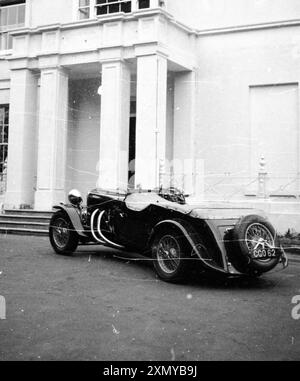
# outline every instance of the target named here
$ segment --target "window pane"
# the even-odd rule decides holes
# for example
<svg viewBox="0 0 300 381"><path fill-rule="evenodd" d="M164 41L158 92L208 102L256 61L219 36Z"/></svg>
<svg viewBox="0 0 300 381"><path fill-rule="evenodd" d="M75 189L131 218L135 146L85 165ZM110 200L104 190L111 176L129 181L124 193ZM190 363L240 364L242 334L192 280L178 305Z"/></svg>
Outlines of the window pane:
<svg viewBox="0 0 300 381"><path fill-rule="evenodd" d="M79 9L79 18L80 20L84 19L88 19L89 17L89 8L81 8L83 9Z"/></svg>
<svg viewBox="0 0 300 381"><path fill-rule="evenodd" d="M3 147L3 162L6 163L8 151L8 146L6 143Z"/></svg>
<svg viewBox="0 0 300 381"><path fill-rule="evenodd" d="M109 13L118 13L120 10L120 4L113 4L109 6ZM115 2L119 0L108 0L108 3L117 3Z"/></svg>
<svg viewBox="0 0 300 381"><path fill-rule="evenodd" d="M8 126L5 126L4 128L3 141L4 143L8 143Z"/></svg>
<svg viewBox="0 0 300 381"><path fill-rule="evenodd" d="M25 5L22 5L18 7L18 17L17 21L18 25L22 26L25 22Z"/></svg>
<svg viewBox="0 0 300 381"><path fill-rule="evenodd" d="M0 25L2 30L6 29L7 25L7 15L8 13L6 8L1 8L0 11Z"/></svg>
<svg viewBox="0 0 300 381"><path fill-rule="evenodd" d="M97 9L97 15L103 15L108 13L108 7L104 5L105 6L98 6ZM107 4L107 1L105 0L97 0L97 5L100 5Z"/></svg>
<svg viewBox="0 0 300 381"><path fill-rule="evenodd" d="M150 0L139 0L139 9L151 8L150 7Z"/></svg>
<svg viewBox="0 0 300 381"><path fill-rule="evenodd" d="M121 11L125 13L130 13L131 11L131 2L129 1L122 3L121 7Z"/></svg>
<svg viewBox="0 0 300 381"><path fill-rule="evenodd" d="M5 108L4 117L4 124L7 125L9 124L9 108L7 107Z"/></svg>
<svg viewBox="0 0 300 381"><path fill-rule="evenodd" d="M90 3L90 1L88 0L80 0L79 3L79 7L89 7Z"/></svg>
<svg viewBox="0 0 300 381"><path fill-rule="evenodd" d="M16 25L17 23L17 7L8 7L8 25L11 26Z"/></svg>
<svg viewBox="0 0 300 381"><path fill-rule="evenodd" d="M102 6L104 7L99 7L97 11L97 15L103 15L108 13L108 7L106 6Z"/></svg>

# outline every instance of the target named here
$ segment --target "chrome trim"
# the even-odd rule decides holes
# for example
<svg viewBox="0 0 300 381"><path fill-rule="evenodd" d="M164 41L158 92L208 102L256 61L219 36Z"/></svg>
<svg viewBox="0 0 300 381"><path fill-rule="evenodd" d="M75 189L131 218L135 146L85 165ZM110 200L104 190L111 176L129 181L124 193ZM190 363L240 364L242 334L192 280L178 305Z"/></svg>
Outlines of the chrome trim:
<svg viewBox="0 0 300 381"><path fill-rule="evenodd" d="M114 243L106 238L101 231L100 226L102 218L105 212L106 211L102 211L100 214L100 216L98 218L98 232L100 236L105 242L105 243L120 249L124 249L124 246L119 245L115 243Z"/></svg>
<svg viewBox="0 0 300 381"><path fill-rule="evenodd" d="M94 218L97 213L100 210L96 209L98 210L95 210L91 217L91 232L93 236L96 241L102 244L105 244L105 242L97 238L96 234L95 234L93 226L94 224ZM98 223L99 221L99 216L98 218Z"/></svg>

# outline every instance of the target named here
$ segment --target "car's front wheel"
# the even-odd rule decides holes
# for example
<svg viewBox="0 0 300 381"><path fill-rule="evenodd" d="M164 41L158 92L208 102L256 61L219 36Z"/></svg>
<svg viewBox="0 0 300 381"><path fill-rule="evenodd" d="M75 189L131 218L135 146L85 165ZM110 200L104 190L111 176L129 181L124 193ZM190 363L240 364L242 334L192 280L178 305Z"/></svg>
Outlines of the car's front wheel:
<svg viewBox="0 0 300 381"><path fill-rule="evenodd" d="M184 279L189 269L189 266L191 262L191 257L189 248L185 238L177 230L170 227L159 229L155 236L152 245L152 255L154 267L159 277L166 282L178 282Z"/></svg>
<svg viewBox="0 0 300 381"><path fill-rule="evenodd" d="M73 227L69 217L62 211L57 211L52 217L50 221L49 232L50 243L57 254L64 255L69 255L73 253L77 248L79 241L79 237Z"/></svg>

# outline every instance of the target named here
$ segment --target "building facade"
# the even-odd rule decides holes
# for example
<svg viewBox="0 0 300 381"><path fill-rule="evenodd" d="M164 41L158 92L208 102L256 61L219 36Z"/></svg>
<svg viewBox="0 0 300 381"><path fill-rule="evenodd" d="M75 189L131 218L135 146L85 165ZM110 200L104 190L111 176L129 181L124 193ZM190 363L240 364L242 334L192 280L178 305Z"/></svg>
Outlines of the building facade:
<svg viewBox="0 0 300 381"><path fill-rule="evenodd" d="M40 210L50 210L53 204L64 201L69 189L78 188L84 195L94 187L125 190L129 187L153 188L172 185L182 188L195 199L247 204L265 209L280 229L296 228L300 222L300 150L299 115L300 47L300 3L296 0L184 0L30 0L18 1L2 0L0 5L0 197L5 208L31 207Z"/></svg>

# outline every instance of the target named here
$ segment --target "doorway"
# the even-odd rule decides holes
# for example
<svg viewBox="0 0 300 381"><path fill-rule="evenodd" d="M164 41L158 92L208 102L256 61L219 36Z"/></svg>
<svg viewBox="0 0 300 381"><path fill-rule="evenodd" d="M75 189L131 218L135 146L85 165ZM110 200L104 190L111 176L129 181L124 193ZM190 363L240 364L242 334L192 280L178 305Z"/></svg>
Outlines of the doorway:
<svg viewBox="0 0 300 381"><path fill-rule="evenodd" d="M130 119L129 143L129 164L128 177L128 181L129 189L134 189L135 187L135 169L136 149L136 116L131 116Z"/></svg>

